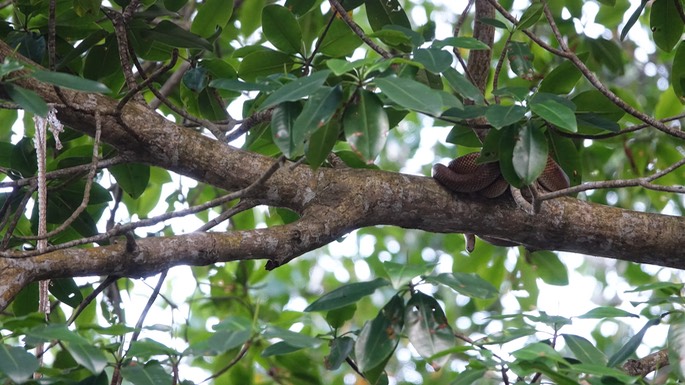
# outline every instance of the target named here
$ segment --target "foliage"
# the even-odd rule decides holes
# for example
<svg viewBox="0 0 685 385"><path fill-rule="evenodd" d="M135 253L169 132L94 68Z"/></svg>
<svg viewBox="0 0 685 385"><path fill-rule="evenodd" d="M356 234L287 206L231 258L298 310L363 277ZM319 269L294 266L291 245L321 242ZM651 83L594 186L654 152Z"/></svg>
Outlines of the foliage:
<svg viewBox="0 0 685 385"><path fill-rule="evenodd" d="M636 210L680 215L684 200L671 193L682 191L682 126L685 97L685 17L682 0L643 1L631 10L628 0L530 2L524 9L513 9L512 1L498 1L498 13L479 22L497 28L492 47L473 37L474 14L426 1L370 0L322 1L69 0L17 0L1 9L0 38L29 60L10 58L0 65L2 108L0 112L0 207L2 251L40 249L36 238L40 221L34 182L39 168L33 141L38 128L30 116L49 118L52 107L20 80L29 77L51 86L104 95L126 103L147 101L170 120L255 153L302 162L312 167L374 168L427 174L431 163L482 149L483 162L499 161L506 182L524 190L542 175L549 155L556 159L586 201ZM675 368L666 381L683 378L683 300L677 272L629 263L589 259L570 265L571 257L552 252L498 247L479 241L474 252L467 255L462 237L389 227L368 227L271 272L253 260L171 270L167 283L165 270L151 293L141 281L113 276L102 280L66 277L50 280L51 314L40 313L38 283L27 285L0 317L0 380L10 383L39 383L35 371L46 381L69 384L175 384L180 382L312 384L388 383L461 384L551 382L561 384L643 383L651 381L623 364L656 349L667 349L662 340L647 341L646 334L669 322L668 353ZM250 230L292 223L301 215L283 208L244 207L233 199L191 213L183 224L156 215L210 202L226 192L152 165L126 161L124 152L70 127L47 143L46 170L55 176L48 180L47 232L67 226L47 239L52 246L116 231L116 224L151 219L152 230L122 234L127 248L137 238L169 236L212 222L218 215L235 210L223 231ZM545 291L583 280L595 285L596 299L595 308L562 316L537 306ZM492 53L492 68L470 69L491 72L488 85L474 84L461 59L482 51ZM601 34L582 24L594 9ZM113 161L89 178L92 160ZM598 321L581 331L573 324L586 319ZM480 140L472 128L489 128ZM458 19L459 33L444 21ZM101 247L116 240L104 237L96 241ZM572 297L558 300L572 308ZM599 182L587 189L580 182Z"/></svg>

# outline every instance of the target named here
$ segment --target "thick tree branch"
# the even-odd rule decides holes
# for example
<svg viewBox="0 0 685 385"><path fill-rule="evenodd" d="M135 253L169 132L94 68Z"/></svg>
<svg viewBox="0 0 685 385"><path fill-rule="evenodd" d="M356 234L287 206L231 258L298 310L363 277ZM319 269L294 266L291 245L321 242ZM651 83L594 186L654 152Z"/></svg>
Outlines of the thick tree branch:
<svg viewBox="0 0 685 385"><path fill-rule="evenodd" d="M267 268L275 268L308 251L321 247L355 229L375 225L391 225L442 233L469 232L510 240L533 248L576 252L630 261L685 268L685 254L681 239L685 221L680 217L643 213L562 198L544 202L538 215L530 215L518 209L511 199L490 200L451 194L430 178L373 170L321 168L315 171L304 165L282 167L245 198L263 204L290 208L300 213L301 218L293 223L272 228L220 233L199 233L137 240L134 248L118 245L81 249L60 250L34 257L0 259L0 309L6 307L17 292L29 282L49 278L72 276L107 275L140 277L154 274L176 265L202 265L245 259L267 259ZM94 108L101 112L102 141L116 147L126 160L152 164L228 190L237 190L251 185L273 165L273 159L237 149L167 121L146 107L134 101L127 104L118 118L114 115L117 101L106 97L62 90L70 105L58 107L59 117L64 124L90 135L95 133ZM18 84L38 93L49 102L61 103L53 88L26 76ZM0 43L0 61L13 52L5 43Z"/></svg>

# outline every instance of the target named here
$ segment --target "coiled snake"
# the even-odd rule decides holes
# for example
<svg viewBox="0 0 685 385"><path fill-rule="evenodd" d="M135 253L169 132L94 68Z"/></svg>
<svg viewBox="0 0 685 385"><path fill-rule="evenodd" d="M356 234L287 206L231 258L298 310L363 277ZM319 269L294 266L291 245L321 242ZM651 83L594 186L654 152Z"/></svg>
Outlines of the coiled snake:
<svg viewBox="0 0 685 385"><path fill-rule="evenodd" d="M495 198L501 196L509 189L509 185L500 171L499 162L494 162L478 164L477 160L480 154L476 152L459 157L451 161L447 166L438 163L433 166L433 177L441 184L453 192L472 194L489 198ZM549 156L543 171L536 181L534 188L538 187L545 191L555 191L570 187L570 181L564 170ZM501 246L516 246L517 244L498 238L486 236L479 236L485 240L493 244ZM466 247L469 252L473 251L475 243L474 235L466 233Z"/></svg>

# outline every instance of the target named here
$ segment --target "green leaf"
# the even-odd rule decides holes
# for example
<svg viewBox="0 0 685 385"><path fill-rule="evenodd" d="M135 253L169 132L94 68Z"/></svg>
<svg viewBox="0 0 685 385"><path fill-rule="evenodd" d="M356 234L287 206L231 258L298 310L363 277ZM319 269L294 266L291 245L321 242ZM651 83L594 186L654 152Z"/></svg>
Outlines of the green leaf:
<svg viewBox="0 0 685 385"><path fill-rule="evenodd" d="M278 5L272 4L263 8L262 13L262 29L267 39L278 49L287 53L299 53L302 49L302 33L299 25L294 15L288 8Z"/></svg>
<svg viewBox="0 0 685 385"><path fill-rule="evenodd" d="M309 164L312 169L317 169L326 159L332 150L339 137L341 129L339 119L335 118L329 121L329 123L314 131L308 141L305 148L305 154Z"/></svg>
<svg viewBox="0 0 685 385"><path fill-rule="evenodd" d="M411 282L411 280L417 277L430 272L438 264L434 263L426 263L417 265L404 263L397 263L389 261L382 262L384 269L391 281L393 288L398 289Z"/></svg>
<svg viewBox="0 0 685 385"><path fill-rule="evenodd" d="M517 101L525 101L530 93L529 87L518 87L514 86L512 87L503 87L492 91L492 94L503 97L510 97Z"/></svg>
<svg viewBox="0 0 685 385"><path fill-rule="evenodd" d="M574 354L577 360L587 364L595 364L602 365L606 364L607 360L606 356L589 341L581 336L566 334L562 334L567 346Z"/></svg>
<svg viewBox="0 0 685 385"><path fill-rule="evenodd" d="M296 143L293 133L293 128L295 120L302 110L300 102L285 102L278 105L273 111L270 126L273 137L273 141L287 158L292 158L298 156L302 151L303 142Z"/></svg>
<svg viewBox="0 0 685 385"><path fill-rule="evenodd" d="M457 375L456 380L450 383L450 385L470 385L479 380L482 379L487 371L484 369L479 369L467 368L458 374Z"/></svg>
<svg viewBox="0 0 685 385"><path fill-rule="evenodd" d="M488 106L486 111L485 116L488 121L495 129L499 129L503 127L517 122L524 118L527 111L527 108L517 105L499 105L497 104Z"/></svg>
<svg viewBox="0 0 685 385"><path fill-rule="evenodd" d="M615 43L613 41L601 38L597 39L588 39L586 41L589 47L592 57L614 74L622 75L624 72L624 61L622 48Z"/></svg>
<svg viewBox="0 0 685 385"><path fill-rule="evenodd" d="M622 42L629 31L637 21L642 13L645 7L649 0L642 0L638 7L633 13L628 20L621 31L620 39Z"/></svg>
<svg viewBox="0 0 685 385"><path fill-rule="evenodd" d="M18 61L8 57L6 57L3 62L0 66L0 78L3 78L7 75L13 72L21 70L25 67Z"/></svg>
<svg viewBox="0 0 685 385"><path fill-rule="evenodd" d="M681 103L685 103L685 87L683 86L685 83L685 39L679 43L674 56L673 63L671 70L670 78L670 82L677 97L680 99Z"/></svg>
<svg viewBox="0 0 685 385"><path fill-rule="evenodd" d="M638 314L634 314L614 307L606 307L598 307L591 310L577 318L586 319L609 318L626 317L630 317L639 318Z"/></svg>
<svg viewBox="0 0 685 385"><path fill-rule="evenodd" d="M546 121L556 126L561 129L572 133L577 132L577 123L574 109L570 108L567 101L560 100L560 98L550 94L543 95L539 93L530 100L530 108L532 112Z"/></svg>
<svg viewBox="0 0 685 385"><path fill-rule="evenodd" d="M223 78L219 79L215 79L210 82L208 86L215 88L224 90L237 91L273 91L280 87L280 83L274 82L265 83L261 83L243 82L237 79L226 79Z"/></svg>
<svg viewBox="0 0 685 385"><path fill-rule="evenodd" d="M146 359L146 360L153 356L159 356L157 355L173 357L179 355L179 353L166 345L151 339L145 339L132 342L127 354L128 357L136 357Z"/></svg>
<svg viewBox="0 0 685 385"><path fill-rule="evenodd" d="M168 371L162 367L157 361L151 361L144 365L144 366L139 363L133 362L128 366L123 367L121 371L123 378L135 385L172 385L172 378Z"/></svg>
<svg viewBox="0 0 685 385"><path fill-rule="evenodd" d="M580 374L587 374L603 378L601 383L612 383L613 379L618 384L626 384L639 383L637 377L631 376L621 370L598 364L583 363L581 364L573 364L570 369Z"/></svg>
<svg viewBox="0 0 685 385"><path fill-rule="evenodd" d="M192 344L189 349L192 354L199 355L217 355L222 354L241 346L250 339L252 332L250 329L242 329L238 330L219 330L212 334L209 339Z"/></svg>
<svg viewBox="0 0 685 385"><path fill-rule="evenodd" d="M425 113L432 116L436 116L440 114L442 105L442 101L438 93L427 86L412 79L393 77L388 77L384 78L376 78L375 83L390 100L399 105L405 108Z"/></svg>
<svg viewBox="0 0 685 385"><path fill-rule="evenodd" d="M40 81L52 84L58 86L84 92L105 93L111 93L111 91L108 87L101 83L62 72L56 72L37 70L30 75Z"/></svg>
<svg viewBox="0 0 685 385"><path fill-rule="evenodd" d="M658 317L651 319L645 324L641 330L637 333L610 358L607 364L608 367L614 367L622 363L632 355L637 349L642 342L645 334L650 327L657 325L661 322L661 317Z"/></svg>
<svg viewBox="0 0 685 385"><path fill-rule="evenodd" d="M503 22L499 20L492 18L480 18L480 22L485 24L490 25L496 28L504 29L508 29L507 25Z"/></svg>
<svg viewBox="0 0 685 385"><path fill-rule="evenodd" d="M148 32L151 38L155 41L172 47L181 48L190 48L203 49L209 51L213 51L213 45L207 40L183 28L168 20L161 20L154 28Z"/></svg>
<svg viewBox="0 0 685 385"><path fill-rule="evenodd" d="M446 318L444 313L438 302L434 298L420 292L413 292L411 298L406 305L405 316L405 330L409 340L419 354L425 358L430 358L443 351L454 347L456 342L456 338L449 323ZM431 361L431 365L437 370L448 362L450 355L444 355Z"/></svg>
<svg viewBox="0 0 685 385"><path fill-rule="evenodd" d="M267 97L259 108L258 111L264 110L286 101L296 101L312 94L321 88L326 79L330 74L331 70L322 70L314 73L309 76L296 79L280 88Z"/></svg>
<svg viewBox="0 0 685 385"><path fill-rule="evenodd" d="M514 169L524 185L531 185L541 174L545 168L548 155L548 146L547 141L541 129L529 121L527 124L522 127L514 145L512 161ZM561 278L555 275L553 278ZM552 280L556 282L561 282L554 279Z"/></svg>
<svg viewBox="0 0 685 385"><path fill-rule="evenodd" d="M685 318L682 313L678 312L671 315L671 319L667 337L669 362L681 380L685 379Z"/></svg>
<svg viewBox="0 0 685 385"><path fill-rule="evenodd" d="M35 92L13 84L5 83L4 87L9 97L23 109L26 111L38 116L46 117L48 112L48 107L46 102Z"/></svg>
<svg viewBox="0 0 685 385"><path fill-rule="evenodd" d="M233 13L233 0L206 0L201 3L193 20L190 30L190 32L205 38L208 38L216 32L217 28L224 29L227 25Z"/></svg>
<svg viewBox="0 0 685 385"><path fill-rule="evenodd" d="M404 321L404 315L405 311L404 302L400 296L396 295L383 307L372 321L366 322L361 331L355 345L355 355L360 371L365 372L375 368L386 360L392 353L395 349L399 341Z"/></svg>
<svg viewBox="0 0 685 385"><path fill-rule="evenodd" d="M444 285L454 290L463 295L474 298L488 299L493 298L498 295L498 291L492 284L475 274L471 273L454 272L452 273L442 273L436 276L427 276L423 278L427 283Z"/></svg>
<svg viewBox="0 0 685 385"><path fill-rule="evenodd" d="M43 325L27 331L27 335L45 342L56 340L76 344L89 344L90 342L73 331L68 329L66 325L62 324L51 324L49 325Z"/></svg>
<svg viewBox="0 0 685 385"><path fill-rule="evenodd" d="M513 352L512 355L519 360L528 361L534 361L540 359L550 359L556 362L565 362L565 359L553 348L549 345L544 343L538 342L529 345L523 348Z"/></svg>
<svg viewBox="0 0 685 385"><path fill-rule="evenodd" d="M343 121L344 131L348 142L354 150L368 163L372 163L376 157L384 147L389 129L389 123L387 114L383 107L382 103L376 94L370 92L365 90L360 90L355 98L350 102L345 110L343 117Z"/></svg>
<svg viewBox="0 0 685 385"><path fill-rule="evenodd" d="M355 313L357 308L356 304L351 304L344 307L336 309L331 310L326 313L325 319L328 323L333 329L337 329L343 326L346 321L351 320Z"/></svg>
<svg viewBox="0 0 685 385"><path fill-rule="evenodd" d="M390 283L382 278L378 278L372 281L347 284L336 289L322 296L304 309L305 312L322 311L326 311L343 307L357 302L362 298L371 294L380 287L386 286Z"/></svg>
<svg viewBox="0 0 685 385"><path fill-rule="evenodd" d="M39 367L39 363L35 356L18 347L0 344L0 372L2 372L14 382L19 384L27 381L38 368Z"/></svg>
<svg viewBox="0 0 685 385"><path fill-rule="evenodd" d="M431 45L432 48L442 48L445 46L451 46L459 48L474 50L490 50L489 46L483 42L475 38L471 37L451 37L441 40L435 40Z"/></svg>
<svg viewBox="0 0 685 385"><path fill-rule="evenodd" d="M326 87L320 88L311 95L304 105L302 111L293 123L292 140L296 146L300 146L318 129L326 125L339 106L342 100L342 90L339 85L332 88Z"/></svg>
<svg viewBox="0 0 685 385"><path fill-rule="evenodd" d="M625 115L625 111L618 107L598 90L588 90L578 94L571 100L576 107L576 114L578 122L578 129L582 132L596 133L598 129L605 131L617 132L619 127L617 122Z"/></svg>
<svg viewBox="0 0 685 385"><path fill-rule="evenodd" d="M150 179L150 166L136 163L128 163L124 164L116 165L107 168L114 177L116 179L117 183L131 198L136 199L141 196L147 187Z"/></svg>
<svg viewBox="0 0 685 385"><path fill-rule="evenodd" d="M509 45L507 55L512 71L521 78L527 80L533 80L535 73L533 62L534 57L528 44L519 42L512 41Z"/></svg>
<svg viewBox="0 0 685 385"><path fill-rule="evenodd" d="M683 32L684 22L681 18L675 2L681 0L656 0L651 7L650 16L650 29L652 32L654 41L657 46L666 52L670 52L681 39Z"/></svg>
<svg viewBox="0 0 685 385"><path fill-rule="evenodd" d="M555 94L567 94L571 92L582 75L579 69L570 61L567 60L555 68L548 74L543 79L538 89L539 92L545 92ZM585 60L589 57L589 53L582 53L578 55L581 60Z"/></svg>
<svg viewBox="0 0 685 385"><path fill-rule="evenodd" d="M265 76L276 73L286 73L293 67L293 60L288 54L281 52L269 50L261 50L251 53L244 57L240 64L238 71L239 76L247 81L254 81L260 76Z"/></svg>
<svg viewBox="0 0 685 385"><path fill-rule="evenodd" d="M312 337L285 329L272 326L266 329L263 335L264 337L269 339L274 338L280 338L286 343L292 346L302 348L309 348L316 347L320 345L322 341L320 339Z"/></svg>
<svg viewBox="0 0 685 385"><path fill-rule="evenodd" d="M413 59L418 62L424 65L427 70L434 73L441 73L451 67L452 61L453 60L452 55L448 52L440 49L432 48L420 49L415 50Z"/></svg>
<svg viewBox="0 0 685 385"><path fill-rule="evenodd" d="M82 293L73 278L60 278L56 279L52 279L49 286L49 292L54 295L57 299L71 307L76 308L80 304L83 299Z"/></svg>
<svg viewBox="0 0 685 385"><path fill-rule="evenodd" d="M473 100L477 104L483 104L484 100L482 92L465 77L454 69L451 68L444 72L443 75L453 89L465 98Z"/></svg>
<svg viewBox="0 0 685 385"><path fill-rule="evenodd" d="M333 21L325 36L323 38L319 47L319 51L326 56L335 57L343 57L351 55L357 47L358 48L362 43L362 40L349 28L345 22L336 17Z"/></svg>
<svg viewBox="0 0 685 385"><path fill-rule="evenodd" d="M98 374L103 371L107 364L107 359L103 352L89 343L84 344L76 343L66 344L66 348L77 363L84 367L93 374Z"/></svg>
<svg viewBox="0 0 685 385"><path fill-rule="evenodd" d="M530 5L523 14L516 25L516 29L519 30L527 29L537 23L541 16L543 11L543 4L539 2L535 2Z"/></svg>
<svg viewBox="0 0 685 385"><path fill-rule="evenodd" d="M190 69L183 74L183 83L186 87L195 92L200 92L206 88L209 81L209 76L206 69L201 67L197 67Z"/></svg>
<svg viewBox="0 0 685 385"><path fill-rule="evenodd" d="M331 70L335 76L339 76L358 68L375 63L378 60L374 58L358 59L360 60L351 61L340 59L331 58L326 61L326 66Z"/></svg>
<svg viewBox="0 0 685 385"><path fill-rule="evenodd" d="M380 30L387 25L396 25L410 29L411 29L411 25L407 16L400 4L398 0L366 0L365 3L367 16L369 24L374 32Z"/></svg>
<svg viewBox="0 0 685 385"><path fill-rule="evenodd" d="M303 347L297 346L292 345L284 341L280 341L271 345L264 349L260 355L263 357L267 357L284 355L290 353L303 349Z"/></svg>
<svg viewBox="0 0 685 385"><path fill-rule="evenodd" d="M355 345L355 340L348 336L344 336L339 338L335 338L330 345L330 354L324 357L324 365L327 370L337 370L348 357L353 350Z"/></svg>

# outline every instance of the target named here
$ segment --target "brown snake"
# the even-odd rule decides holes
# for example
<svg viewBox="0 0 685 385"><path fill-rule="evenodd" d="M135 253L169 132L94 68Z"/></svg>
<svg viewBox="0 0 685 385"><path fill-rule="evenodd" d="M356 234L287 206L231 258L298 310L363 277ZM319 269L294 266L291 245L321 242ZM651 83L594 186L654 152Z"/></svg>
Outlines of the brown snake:
<svg viewBox="0 0 685 385"><path fill-rule="evenodd" d="M440 164L433 165L433 178L453 192L464 193L470 193L490 198L497 198L506 192L509 186L500 171L499 162L494 162L478 164L477 160L481 153L475 152L453 159L447 166ZM555 191L569 187L570 182L568 177L561 168L552 158L548 156L545 168L536 181L541 188L547 191Z"/></svg>
<svg viewBox="0 0 685 385"><path fill-rule="evenodd" d="M453 159L447 166L440 164L433 165L433 178L453 192L474 194L489 198L495 198L501 196L509 189L509 185L504 178L500 171L499 162L477 164L477 160L481 153L475 152ZM543 171L536 181L536 185L547 191L561 190L570 186L570 181L568 177L558 164L549 156ZM499 238L487 236L479 236L488 242L498 246L517 246L518 244ZM475 237L469 233L465 233L467 252L473 252L475 245Z"/></svg>

